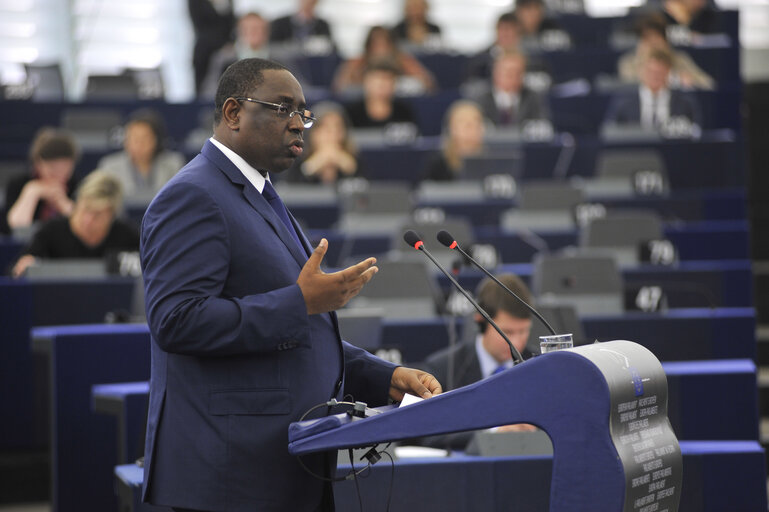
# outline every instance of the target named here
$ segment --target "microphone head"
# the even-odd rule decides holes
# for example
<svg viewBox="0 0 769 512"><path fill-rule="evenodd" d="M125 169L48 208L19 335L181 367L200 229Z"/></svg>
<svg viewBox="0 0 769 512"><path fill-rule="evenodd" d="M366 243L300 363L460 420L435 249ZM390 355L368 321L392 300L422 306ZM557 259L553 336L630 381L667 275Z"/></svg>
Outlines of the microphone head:
<svg viewBox="0 0 769 512"><path fill-rule="evenodd" d="M416 232L412 230L407 230L404 234L403 238L406 243L411 246L418 250L423 244L420 236Z"/></svg>
<svg viewBox="0 0 769 512"><path fill-rule="evenodd" d="M458 247L458 245L453 236L445 230L441 230L437 235L437 239L440 243L449 248L454 249Z"/></svg>

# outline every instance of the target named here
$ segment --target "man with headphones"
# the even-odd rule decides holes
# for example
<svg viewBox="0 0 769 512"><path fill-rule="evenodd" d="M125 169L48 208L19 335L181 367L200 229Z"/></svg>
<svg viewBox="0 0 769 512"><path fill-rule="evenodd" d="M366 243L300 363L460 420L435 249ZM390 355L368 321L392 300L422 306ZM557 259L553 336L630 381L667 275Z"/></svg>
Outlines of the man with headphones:
<svg viewBox="0 0 769 512"><path fill-rule="evenodd" d="M474 383L513 366L512 358L509 347L500 334L483 319L480 314L475 313L474 318L479 331L473 339L433 353L423 363L415 366L429 372L450 390ZM525 360L533 356L532 352L526 349L532 323L531 311L489 278L485 278L479 285L476 292L477 301L510 340ZM419 445L445 448L464 449L472 436L471 431L419 439ZM531 304L531 292L518 276L511 274L503 274L496 277L520 298ZM524 424L499 426L497 430L508 431L536 430L535 426ZM449 372L449 367L453 367L453 371Z"/></svg>

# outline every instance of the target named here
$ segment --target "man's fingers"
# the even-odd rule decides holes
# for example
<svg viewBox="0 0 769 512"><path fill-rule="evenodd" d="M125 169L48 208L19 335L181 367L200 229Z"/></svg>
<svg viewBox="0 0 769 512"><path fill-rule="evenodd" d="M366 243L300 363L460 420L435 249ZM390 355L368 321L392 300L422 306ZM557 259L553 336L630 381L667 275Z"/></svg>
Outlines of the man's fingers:
<svg viewBox="0 0 769 512"><path fill-rule="evenodd" d="M310 256L304 266L313 269L319 269L322 261L327 251L328 243L326 239L322 238Z"/></svg>
<svg viewBox="0 0 769 512"><path fill-rule="evenodd" d="M371 271L372 267L375 274L378 270L378 268L374 266L376 262L375 258L372 257L337 272L335 274L342 277L343 281L348 282L357 279L367 272Z"/></svg>

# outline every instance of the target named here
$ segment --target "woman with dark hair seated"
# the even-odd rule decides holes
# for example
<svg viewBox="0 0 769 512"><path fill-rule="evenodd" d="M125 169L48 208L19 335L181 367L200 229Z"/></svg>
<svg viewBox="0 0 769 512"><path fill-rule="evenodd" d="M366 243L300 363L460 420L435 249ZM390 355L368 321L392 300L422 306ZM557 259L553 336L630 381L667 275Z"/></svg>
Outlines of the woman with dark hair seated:
<svg viewBox="0 0 769 512"><path fill-rule="evenodd" d="M125 126L124 150L104 157L100 161L97 168L109 171L115 174L121 182L126 197L138 196L143 197L152 197L185 164L184 158L181 154L165 149L165 125L160 115L151 110L141 110L134 113Z"/></svg>
<svg viewBox="0 0 769 512"><path fill-rule="evenodd" d="M51 219L57 216L71 214L73 203L70 195L74 189L75 183L73 176L75 164L78 157L78 151L73 137L67 132L52 128L43 128L38 133L32 143L29 154L32 172L20 175L10 180L6 188L7 228L0 231L19 229L29 227L33 222Z"/></svg>
<svg viewBox="0 0 769 512"><path fill-rule="evenodd" d="M336 92L345 92L363 85L364 76L367 70L375 63L387 62L394 72L396 80L402 81L404 89L409 89L415 92L430 92L436 89L435 81L431 73L413 56L399 49L391 31L382 26L374 26L369 31L364 46L364 53L360 56L349 60L342 64L337 72L331 88Z"/></svg>

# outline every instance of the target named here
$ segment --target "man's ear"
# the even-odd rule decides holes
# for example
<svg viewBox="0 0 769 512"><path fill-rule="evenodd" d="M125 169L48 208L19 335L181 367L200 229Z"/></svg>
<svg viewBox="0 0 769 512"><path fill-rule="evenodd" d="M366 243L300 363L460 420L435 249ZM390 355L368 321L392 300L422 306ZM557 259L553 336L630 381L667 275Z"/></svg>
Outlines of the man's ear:
<svg viewBox="0 0 769 512"><path fill-rule="evenodd" d="M231 97L224 101L222 108L222 122L231 130L238 131L240 122L239 115L242 109L241 103Z"/></svg>

